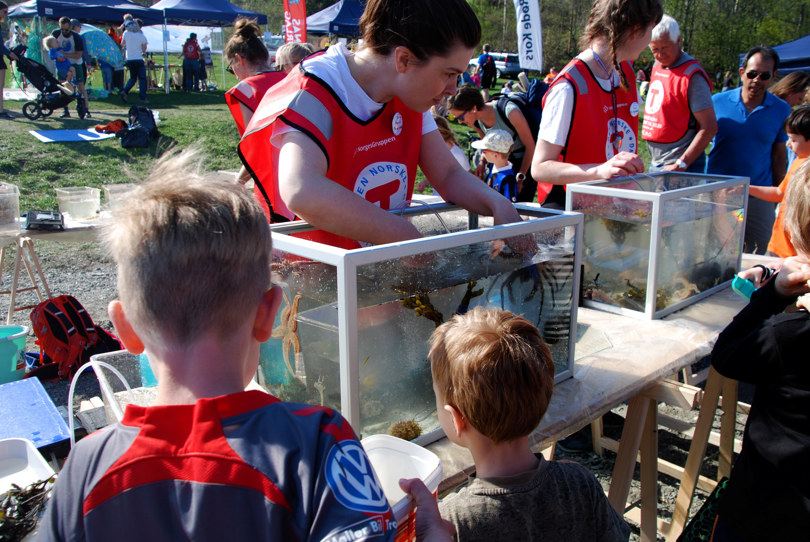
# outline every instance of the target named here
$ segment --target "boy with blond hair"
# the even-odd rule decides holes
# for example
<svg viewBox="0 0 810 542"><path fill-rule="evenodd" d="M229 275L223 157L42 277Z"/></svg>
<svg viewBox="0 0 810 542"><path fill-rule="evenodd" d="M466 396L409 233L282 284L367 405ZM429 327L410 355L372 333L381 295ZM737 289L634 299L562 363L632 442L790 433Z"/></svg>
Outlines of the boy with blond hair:
<svg viewBox="0 0 810 542"><path fill-rule="evenodd" d="M282 292L270 283L271 238L265 215L253 197L236 184L199 175L199 158L187 153L162 161L147 182L139 187L103 233L117 266L120 299L109 303L109 315L121 340L133 355L146 351L159 384L154 407L128 406L123 420L80 441L72 451L55 485L39 535L46 540L198 540L393 540L395 526L387 500L350 425L330 408L285 403L262 391L244 391L258 365L259 343L269 339Z"/></svg>
<svg viewBox="0 0 810 542"><path fill-rule="evenodd" d="M576 463L548 461L531 451L528 435L539 425L551 399L554 377L554 364L549 350L536 327L524 318L504 310L476 308L466 314L455 316L435 330L429 354L440 424L451 441L470 450L474 459L476 473L470 484L440 503L441 515L455 525L459 541L482 540L550 540L627 541L630 528L610 505L600 485L586 468Z"/></svg>
<svg viewBox="0 0 810 542"><path fill-rule="evenodd" d="M806 474L810 459L810 367L807 347L810 342L810 322L808 294L810 290L810 162L805 162L793 175L785 194L785 225L797 255L785 259L778 273L752 294L750 302L721 333L712 352L712 366L724 376L756 385L744 433L742 450L735 463L725 491L720 498L719 511L713 537L715 541L806 540L810 529L810 477Z"/></svg>

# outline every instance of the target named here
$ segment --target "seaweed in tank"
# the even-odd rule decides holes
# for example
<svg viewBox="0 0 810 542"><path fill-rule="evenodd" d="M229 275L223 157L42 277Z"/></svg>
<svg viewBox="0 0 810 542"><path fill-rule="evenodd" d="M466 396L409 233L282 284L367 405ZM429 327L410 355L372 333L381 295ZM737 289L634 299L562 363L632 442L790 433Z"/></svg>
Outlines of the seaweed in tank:
<svg viewBox="0 0 810 542"><path fill-rule="evenodd" d="M609 234L613 242L617 245L623 245L624 243L627 232L631 230L636 225L632 222L626 222L605 218L600 218L600 220Z"/></svg>

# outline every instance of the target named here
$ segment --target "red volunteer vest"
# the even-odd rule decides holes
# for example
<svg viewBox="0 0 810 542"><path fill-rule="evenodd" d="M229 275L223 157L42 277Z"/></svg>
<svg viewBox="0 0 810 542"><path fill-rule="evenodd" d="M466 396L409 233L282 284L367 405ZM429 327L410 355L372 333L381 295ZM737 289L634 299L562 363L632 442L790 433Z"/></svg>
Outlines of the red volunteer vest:
<svg viewBox="0 0 810 542"><path fill-rule="evenodd" d="M248 108L251 112L255 112L264 95L270 87L282 80L286 76L286 72L264 72L247 78L241 81L235 86L226 92L225 98L238 129L240 137L244 134L246 125L241 106L242 104Z"/></svg>
<svg viewBox="0 0 810 542"><path fill-rule="evenodd" d="M390 101L369 120L363 121L355 117L324 82L301 67L267 92L247 127L238 148L241 159L255 180L257 198L272 222L297 219L278 195L278 150L269 141L275 121L281 121L309 136L323 150L328 162L326 177L383 209L391 209L412 198L422 133L422 114L409 109L397 97ZM322 231L305 235L307 239L344 248L358 248L358 242Z"/></svg>
<svg viewBox="0 0 810 542"><path fill-rule="evenodd" d="M697 74L702 74L712 88L711 80L697 61L693 59L682 64L672 69L663 69L658 62L653 65L645 106L645 113L642 128L642 139L658 143L673 143L683 137L687 132L692 115L688 101L688 88L691 77Z"/></svg>
<svg viewBox="0 0 810 542"><path fill-rule="evenodd" d="M602 89L586 64L582 61L575 58L562 70L551 85L559 84L564 80L570 82L575 90L575 104L568 136L560 157L562 162L578 164L603 163L618 153L613 145L618 145L618 150L636 153L638 149L638 93L634 84L627 90L620 88L615 89L617 109L615 120L611 93ZM635 74L630 62L623 62L621 68L627 80L631 82L635 81ZM618 122L618 129L614 126Z"/></svg>

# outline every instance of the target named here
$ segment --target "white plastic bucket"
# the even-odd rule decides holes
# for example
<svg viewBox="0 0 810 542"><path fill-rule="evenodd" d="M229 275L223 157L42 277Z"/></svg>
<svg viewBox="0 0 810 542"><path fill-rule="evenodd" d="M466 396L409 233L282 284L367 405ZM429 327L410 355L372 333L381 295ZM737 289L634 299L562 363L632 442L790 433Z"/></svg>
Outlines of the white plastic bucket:
<svg viewBox="0 0 810 542"><path fill-rule="evenodd" d="M430 451L416 444L388 435L381 435L368 436L361 441L379 481L392 509L397 525L396 542L415 541L415 511L412 498L401 490L398 483L399 479L420 478L435 497L442 475L441 459Z"/></svg>

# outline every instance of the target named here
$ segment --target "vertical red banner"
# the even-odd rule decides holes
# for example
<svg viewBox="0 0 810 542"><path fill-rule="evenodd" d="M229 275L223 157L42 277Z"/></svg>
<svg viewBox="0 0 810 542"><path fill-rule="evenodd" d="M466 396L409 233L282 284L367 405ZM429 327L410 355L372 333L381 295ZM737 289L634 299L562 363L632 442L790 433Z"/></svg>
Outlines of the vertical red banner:
<svg viewBox="0 0 810 542"><path fill-rule="evenodd" d="M284 7L285 29L285 43L295 42L306 43L306 11L305 0L283 0Z"/></svg>

